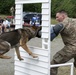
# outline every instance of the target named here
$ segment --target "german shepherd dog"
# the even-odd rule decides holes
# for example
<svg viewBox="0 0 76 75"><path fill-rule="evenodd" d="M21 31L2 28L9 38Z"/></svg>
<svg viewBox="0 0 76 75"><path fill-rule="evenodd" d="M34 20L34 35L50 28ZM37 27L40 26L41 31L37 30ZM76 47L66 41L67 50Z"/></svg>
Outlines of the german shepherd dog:
<svg viewBox="0 0 76 75"><path fill-rule="evenodd" d="M33 26L29 27L25 27L25 29L18 29L8 32L2 33L0 36L0 58L5 59L9 59L12 57L3 55L11 49L11 48L15 47L16 53L19 60L23 60L23 59L20 54L19 47L20 46L30 55L34 58L38 57L37 56L36 54L32 53L29 49L26 44L29 40L35 37L36 37L37 33L40 28L41 27L36 26Z"/></svg>

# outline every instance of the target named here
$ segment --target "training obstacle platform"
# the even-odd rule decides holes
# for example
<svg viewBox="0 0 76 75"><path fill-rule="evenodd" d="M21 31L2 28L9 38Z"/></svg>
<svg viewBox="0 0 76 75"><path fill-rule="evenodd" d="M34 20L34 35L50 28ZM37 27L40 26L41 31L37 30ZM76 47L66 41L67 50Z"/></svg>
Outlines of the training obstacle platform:
<svg viewBox="0 0 76 75"><path fill-rule="evenodd" d="M50 3L51 5L50 0L15 0L15 6L16 4L15 10L16 8L15 15L15 19L16 29L21 28L22 28L22 24L23 14L23 4L39 3L43 4L42 5L41 7L42 9L42 26L41 24L42 28L42 48L33 47L29 47L32 52L38 54L38 58L35 59L28 55L27 52L25 52L20 46L20 52L22 56L24 59L23 61L19 61L15 53L15 75L50 75L50 71L49 73L50 69L50 35L49 37L50 33Z"/></svg>
<svg viewBox="0 0 76 75"><path fill-rule="evenodd" d="M38 54L38 58L35 59L28 55L27 52L25 52L20 46L20 52L22 56L24 59L23 61L19 61L15 53L15 64L14 62L15 67L15 71L14 75L50 75L50 67L54 67L65 66L69 65L71 66L70 75L73 75L73 63L58 64L56 65L50 65L50 61L51 55L50 57L51 53L51 51L50 47L51 49L50 45L51 47L50 42L50 23L51 25L50 20L51 12L50 14L51 8L50 9L51 5L51 0L15 0L15 6L16 4L15 10L16 8L15 15L15 22L16 28L14 29L22 28L22 25L23 21L22 23L23 17L23 4L39 3L43 4L42 5L41 7L42 9L42 26L41 24L42 28L42 48L34 47L29 47L32 52Z"/></svg>

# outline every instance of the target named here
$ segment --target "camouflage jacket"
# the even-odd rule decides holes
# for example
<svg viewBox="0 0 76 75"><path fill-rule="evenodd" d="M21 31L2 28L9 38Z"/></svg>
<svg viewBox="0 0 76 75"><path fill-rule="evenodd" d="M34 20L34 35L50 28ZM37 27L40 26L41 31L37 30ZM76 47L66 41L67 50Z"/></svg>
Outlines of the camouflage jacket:
<svg viewBox="0 0 76 75"><path fill-rule="evenodd" d="M63 41L65 45L71 45L76 46L76 19L70 18L68 17L64 19L62 23L64 27L62 31L61 32L61 36Z"/></svg>

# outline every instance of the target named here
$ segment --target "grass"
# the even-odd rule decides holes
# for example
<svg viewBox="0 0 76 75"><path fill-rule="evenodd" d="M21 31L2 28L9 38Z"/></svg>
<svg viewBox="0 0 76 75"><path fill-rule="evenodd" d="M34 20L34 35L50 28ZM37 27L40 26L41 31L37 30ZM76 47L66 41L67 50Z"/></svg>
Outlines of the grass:
<svg viewBox="0 0 76 75"><path fill-rule="evenodd" d="M52 18L51 20L51 24L57 24L58 23L55 18Z"/></svg>
<svg viewBox="0 0 76 75"><path fill-rule="evenodd" d="M9 15L4 15L0 14L1 19L2 18L5 18Z"/></svg>

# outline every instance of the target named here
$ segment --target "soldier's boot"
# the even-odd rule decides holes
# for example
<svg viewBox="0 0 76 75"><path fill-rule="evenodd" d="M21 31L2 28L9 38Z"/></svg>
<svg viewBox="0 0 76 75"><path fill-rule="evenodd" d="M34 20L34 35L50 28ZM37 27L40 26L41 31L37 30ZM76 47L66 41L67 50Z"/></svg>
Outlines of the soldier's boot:
<svg viewBox="0 0 76 75"><path fill-rule="evenodd" d="M74 66L76 69L76 57L74 57Z"/></svg>
<svg viewBox="0 0 76 75"><path fill-rule="evenodd" d="M10 59L12 57L8 56L3 55L8 52L10 50L11 46L9 43L3 40L0 40L0 58L5 59Z"/></svg>
<svg viewBox="0 0 76 75"><path fill-rule="evenodd" d="M50 68L50 75L57 75L58 69L58 67L54 67L56 68ZM53 66L53 64L57 64L53 59L51 63Z"/></svg>
<svg viewBox="0 0 76 75"><path fill-rule="evenodd" d="M74 60L74 66L76 69L76 62Z"/></svg>
<svg viewBox="0 0 76 75"><path fill-rule="evenodd" d="M56 66L55 68L51 68L50 73L50 75L57 75L58 68Z"/></svg>

